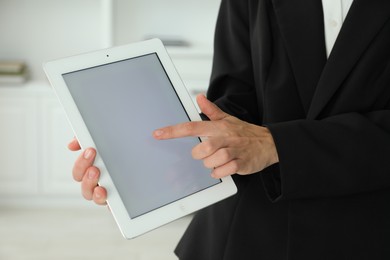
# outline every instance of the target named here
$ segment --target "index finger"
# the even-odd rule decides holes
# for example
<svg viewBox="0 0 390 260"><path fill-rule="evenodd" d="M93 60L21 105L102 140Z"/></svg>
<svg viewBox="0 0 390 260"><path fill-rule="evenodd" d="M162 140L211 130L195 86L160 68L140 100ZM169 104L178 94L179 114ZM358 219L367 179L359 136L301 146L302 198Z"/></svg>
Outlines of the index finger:
<svg viewBox="0 0 390 260"><path fill-rule="evenodd" d="M192 121L188 122L179 124L173 126L169 126L155 130L153 133L154 138L161 140L176 138L187 137L204 137L211 136L213 133L215 128L214 125L215 123L211 121Z"/></svg>

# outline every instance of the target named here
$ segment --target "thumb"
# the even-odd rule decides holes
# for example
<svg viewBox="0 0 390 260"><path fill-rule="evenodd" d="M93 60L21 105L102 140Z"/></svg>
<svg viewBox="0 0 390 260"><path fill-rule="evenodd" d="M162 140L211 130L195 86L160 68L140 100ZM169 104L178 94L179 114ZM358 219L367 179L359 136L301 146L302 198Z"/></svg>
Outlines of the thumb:
<svg viewBox="0 0 390 260"><path fill-rule="evenodd" d="M220 120L228 116L228 114L227 114L220 109L220 108L210 101L202 94L199 94L196 99L199 107L202 113L204 113L211 121Z"/></svg>

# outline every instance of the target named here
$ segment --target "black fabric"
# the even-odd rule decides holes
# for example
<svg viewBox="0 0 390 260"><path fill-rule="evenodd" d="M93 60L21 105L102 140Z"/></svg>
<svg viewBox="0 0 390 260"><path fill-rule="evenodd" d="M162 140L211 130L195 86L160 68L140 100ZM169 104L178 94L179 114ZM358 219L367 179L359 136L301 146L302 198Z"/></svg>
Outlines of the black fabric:
<svg viewBox="0 0 390 260"><path fill-rule="evenodd" d="M354 0L328 61L325 50L321 0L222 0L215 36L215 50L213 70L208 97L225 111L246 121L267 126L274 137L280 162L259 173L248 176L233 176L240 192L232 197L197 213L175 251L181 260L234 260L238 259L297 260L390 259L390 0Z"/></svg>

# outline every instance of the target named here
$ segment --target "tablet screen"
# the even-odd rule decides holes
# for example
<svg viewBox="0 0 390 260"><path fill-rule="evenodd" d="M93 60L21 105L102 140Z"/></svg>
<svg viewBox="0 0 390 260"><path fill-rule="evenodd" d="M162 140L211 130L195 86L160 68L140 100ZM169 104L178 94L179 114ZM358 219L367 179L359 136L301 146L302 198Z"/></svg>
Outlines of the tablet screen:
<svg viewBox="0 0 390 260"><path fill-rule="evenodd" d="M191 159L191 149L200 142L198 138L184 138L162 141L156 140L151 136L154 130L165 126L190 121L156 53L154 53L138 57L69 73L62 75L105 164L124 204L131 218L135 218L141 215L221 182L210 177L210 170L206 169L201 161Z"/></svg>

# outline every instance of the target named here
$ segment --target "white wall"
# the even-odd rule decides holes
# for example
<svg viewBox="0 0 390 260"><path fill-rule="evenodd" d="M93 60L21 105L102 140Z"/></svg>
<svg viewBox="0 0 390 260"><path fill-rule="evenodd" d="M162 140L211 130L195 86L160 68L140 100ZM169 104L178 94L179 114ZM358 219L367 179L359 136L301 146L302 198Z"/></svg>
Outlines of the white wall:
<svg viewBox="0 0 390 260"><path fill-rule="evenodd" d="M211 51L216 17L219 6L220 0L0 0L0 59L16 59L25 60L29 65L33 80L41 80L45 78L42 68L42 62L49 60L106 47L111 44L118 45L141 40L150 35L177 36L190 42L192 47L206 49ZM112 12L112 21L110 22L111 10ZM113 10L109 9L112 3Z"/></svg>
<svg viewBox="0 0 390 260"><path fill-rule="evenodd" d="M88 51L104 47L102 38L104 34L102 22L104 22L100 8L102 1L94 0L4 0L0 0L0 59L16 59L25 60L29 65L33 79L44 79L45 77L40 64L44 61Z"/></svg>
<svg viewBox="0 0 390 260"><path fill-rule="evenodd" d="M216 18L220 3L220 0L133 0L116 0L114 7L115 12L114 19L114 42L118 44L122 44L134 41L141 40L150 35L177 36L188 41L193 45L202 47L211 48L212 44Z"/></svg>

